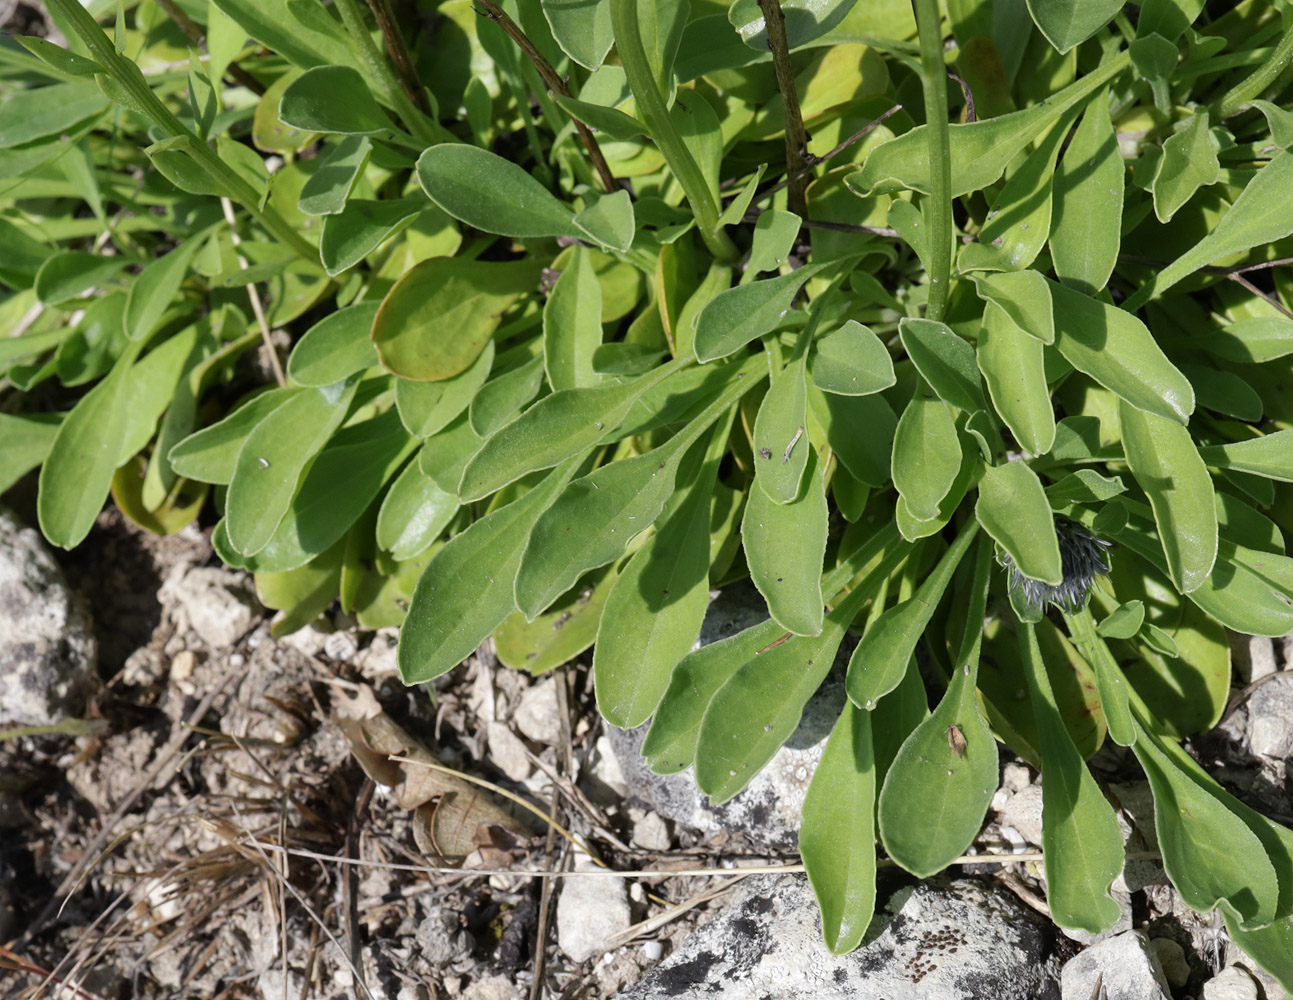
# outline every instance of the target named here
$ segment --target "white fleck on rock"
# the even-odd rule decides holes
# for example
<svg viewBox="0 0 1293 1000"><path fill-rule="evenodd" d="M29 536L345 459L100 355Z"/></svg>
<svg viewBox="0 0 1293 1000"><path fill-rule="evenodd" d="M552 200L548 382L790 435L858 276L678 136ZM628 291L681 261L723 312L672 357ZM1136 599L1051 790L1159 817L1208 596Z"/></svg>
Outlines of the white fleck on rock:
<svg viewBox="0 0 1293 1000"><path fill-rule="evenodd" d="M1090 1000L1102 986L1106 1000L1171 1000L1170 989L1148 940L1140 931L1129 931L1096 943L1066 963L1061 976L1062 1000Z"/></svg>
<svg viewBox="0 0 1293 1000"><path fill-rule="evenodd" d="M1168 938L1155 938L1150 940L1150 946L1158 960L1168 984L1174 988L1184 987L1188 980L1191 970L1182 945Z"/></svg>
<svg viewBox="0 0 1293 1000"><path fill-rule="evenodd" d="M1231 965L1223 970L1218 976L1204 984L1201 993L1201 1000L1258 1000L1259 996L1258 985L1246 969L1237 965Z"/></svg>
<svg viewBox="0 0 1293 1000"><path fill-rule="evenodd" d="M583 962L607 950L612 946L611 936L630 927L631 917L624 881L619 878L597 876L582 878L572 876L563 878L557 904L557 940L562 951L575 962ZM576 867L577 871L602 871L585 857Z"/></svg>
<svg viewBox="0 0 1293 1000"><path fill-rule="evenodd" d="M236 644L252 627L257 613L253 608L254 599L245 576L218 568L189 569L178 565L176 573L172 573L162 588L183 608L190 627L210 649L226 649Z"/></svg>
<svg viewBox="0 0 1293 1000"><path fill-rule="evenodd" d="M555 745L560 741L560 727L559 706L556 687L556 679L550 677L528 688L521 694L514 718L515 726L528 738L540 743Z"/></svg>
<svg viewBox="0 0 1293 1000"><path fill-rule="evenodd" d="M656 813L648 812L634 824L631 840L634 844L646 850L660 852L668 851L672 844L672 838L666 821Z"/></svg>
<svg viewBox="0 0 1293 1000"><path fill-rule="evenodd" d="M489 722L486 728L489 750L489 759L510 779L517 782L524 782L534 771L524 744L505 723Z"/></svg>
<svg viewBox="0 0 1293 1000"><path fill-rule="evenodd" d="M1011 797L1003 811L1001 823L1014 828L1031 845L1040 846L1042 842L1042 788L1038 785L1029 785L1016 793Z"/></svg>
<svg viewBox="0 0 1293 1000"><path fill-rule="evenodd" d="M97 690L97 647L88 616L66 583L61 570L37 532L20 524L12 515L0 507L0 724L47 725L81 713L87 698Z"/></svg>
<svg viewBox="0 0 1293 1000"><path fill-rule="evenodd" d="M1293 716L1293 673L1284 673L1269 679L1255 689L1248 701L1248 735L1250 747L1254 754L1275 759L1285 759L1293 757L1293 725L1289 724Z"/></svg>
<svg viewBox="0 0 1293 1000"><path fill-rule="evenodd" d="M844 1000L966 1000L1030 1000L1054 996L1058 970L1048 956L1048 930L1044 921L1009 894L974 879L935 880L880 894L881 904L860 949L845 955L832 955L822 940L817 906L807 879L801 876L751 876L741 881L727 905L619 1000L761 1000L766 997Z"/></svg>

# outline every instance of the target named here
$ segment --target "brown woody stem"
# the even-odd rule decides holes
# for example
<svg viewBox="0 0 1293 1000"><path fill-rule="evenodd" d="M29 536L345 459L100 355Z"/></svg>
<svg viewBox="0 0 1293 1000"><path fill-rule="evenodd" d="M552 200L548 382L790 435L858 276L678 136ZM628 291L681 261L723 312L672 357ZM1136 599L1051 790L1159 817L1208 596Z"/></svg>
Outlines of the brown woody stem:
<svg viewBox="0 0 1293 1000"><path fill-rule="evenodd" d="M430 117L433 112L413 64L393 9L389 0L367 0L384 39L388 54L394 66L401 87L422 113Z"/></svg>
<svg viewBox="0 0 1293 1000"><path fill-rule="evenodd" d="M807 218L806 193L811 167L807 161L807 136L798 99L790 56L784 16L779 0L757 0L763 13L779 89L782 97L785 121L785 135L789 209L802 218Z"/></svg>
<svg viewBox="0 0 1293 1000"><path fill-rule="evenodd" d="M205 36L201 28L193 21L175 4L174 0L157 0L158 4L167 15L196 46L205 47ZM259 95L263 95L267 88L236 62L230 62L225 71L233 81Z"/></svg>

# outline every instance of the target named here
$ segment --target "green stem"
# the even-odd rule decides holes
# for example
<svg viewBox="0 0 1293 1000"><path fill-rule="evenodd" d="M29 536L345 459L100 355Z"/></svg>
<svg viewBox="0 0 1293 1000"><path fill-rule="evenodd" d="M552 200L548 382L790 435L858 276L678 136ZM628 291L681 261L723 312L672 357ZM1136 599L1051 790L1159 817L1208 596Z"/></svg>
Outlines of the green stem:
<svg viewBox="0 0 1293 1000"><path fill-rule="evenodd" d="M927 318L934 320L942 320L948 295L951 267L953 230L946 74L938 0L913 0L919 36L922 67L922 84L926 116L931 192L927 201L930 250Z"/></svg>
<svg viewBox="0 0 1293 1000"><path fill-rule="evenodd" d="M49 6L69 24L85 44L95 59L121 86L134 105L168 137L182 136L191 139L185 148L204 170L226 188L230 195L272 235L291 248L319 272L323 272L317 250L307 241L272 208L260 208L260 197L247 182L220 159L199 137L186 127L155 94L135 63L121 55L99 25L77 0L49 0Z"/></svg>
<svg viewBox="0 0 1293 1000"><path fill-rule="evenodd" d="M739 254L720 224L717 201L694 158L671 119L664 97L654 77L642 40L638 17L637 0L611 0L611 15L613 31L620 60L639 111L669 167L681 186L694 214L702 239L717 259L727 262L734 261Z"/></svg>
<svg viewBox="0 0 1293 1000"><path fill-rule="evenodd" d="M335 0L335 6L350 37L368 78L384 96L410 133L424 145L431 145L456 139L427 118L405 91L390 64L383 56L370 35L357 0Z"/></svg>
<svg viewBox="0 0 1293 1000"><path fill-rule="evenodd" d="M1061 611L1074 644L1095 673L1097 688L1110 736L1118 745L1131 746L1135 741L1135 730L1130 717L1129 700L1130 685L1126 681L1118 664L1096 628L1089 606L1084 606L1075 613Z"/></svg>
<svg viewBox="0 0 1293 1000"><path fill-rule="evenodd" d="M1284 32L1272 56L1263 62L1256 71L1225 94L1216 106L1216 120L1221 121L1239 112L1247 104L1261 95L1293 61L1293 23Z"/></svg>

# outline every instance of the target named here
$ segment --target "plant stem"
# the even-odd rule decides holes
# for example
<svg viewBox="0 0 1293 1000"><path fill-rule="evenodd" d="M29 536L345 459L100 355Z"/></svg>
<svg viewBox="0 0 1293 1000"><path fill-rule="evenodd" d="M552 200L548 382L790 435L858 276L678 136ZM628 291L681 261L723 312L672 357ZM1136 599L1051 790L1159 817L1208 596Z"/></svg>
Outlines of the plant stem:
<svg viewBox="0 0 1293 1000"><path fill-rule="evenodd" d="M938 0L913 0L919 36L922 66L922 85L926 115L931 193L926 201L930 243L929 280L927 318L941 321L948 296L951 266L953 229L946 76Z"/></svg>
<svg viewBox="0 0 1293 1000"><path fill-rule="evenodd" d="M1280 75L1293 61L1293 24L1284 32L1272 55L1261 63L1252 74L1229 90L1220 100L1216 106L1215 116L1217 121L1233 116L1272 85Z"/></svg>
<svg viewBox="0 0 1293 1000"><path fill-rule="evenodd" d="M495 0L478 0L481 8L513 41L523 52L538 72L544 83L553 93L566 97L573 96L565 82L519 26ZM577 119L571 119L607 194L619 190L619 184L615 179L596 139L587 125Z"/></svg>
<svg viewBox="0 0 1293 1000"><path fill-rule="evenodd" d="M168 16L196 46L205 47L205 36L199 26L172 0L157 0L158 4ZM233 81L259 95L263 95L267 89L264 85L236 62L230 62L225 71Z"/></svg>
<svg viewBox="0 0 1293 1000"><path fill-rule="evenodd" d="M168 137L184 136L190 139L186 149L204 170L226 188L230 195L272 235L291 248L316 270L323 272L317 250L273 209L267 206L261 209L259 196L241 176L227 165L171 112L152 90L135 63L118 53L112 42L95 20L77 0L48 0L49 6L62 16L86 45L95 59L123 89L138 109Z"/></svg>
<svg viewBox="0 0 1293 1000"><path fill-rule="evenodd" d="M717 202L695 160L674 124L645 52L638 19L637 0L611 0L611 10L613 31L620 60L641 116L650 130L662 155L681 186L694 214L702 239L717 259L726 262L734 261L739 254L720 224Z"/></svg>
<svg viewBox="0 0 1293 1000"><path fill-rule="evenodd" d="M426 146L445 141L454 141L454 137L428 118L417 106L396 77L389 63L378 49L369 33L357 0L335 0L335 7L340 15L369 79L381 91L412 136Z"/></svg>
<svg viewBox="0 0 1293 1000"><path fill-rule="evenodd" d="M791 64L784 14L779 0L757 0L763 13L778 86L782 99L785 122L785 136L789 209L802 218L807 218L806 192L811 168L807 161L807 136L797 95L796 85Z"/></svg>
<svg viewBox="0 0 1293 1000"><path fill-rule="evenodd" d="M1121 746L1131 746L1135 741L1135 732L1129 713L1129 687L1118 664L1097 630L1089 606L1085 605L1076 612L1061 611L1072 641L1095 674L1098 695L1104 712L1110 738Z"/></svg>
<svg viewBox="0 0 1293 1000"><path fill-rule="evenodd" d="M368 5L383 36L389 56L395 68L401 88L413 102L421 113L428 117L432 117L432 109L413 65L402 33L389 0L368 0Z"/></svg>

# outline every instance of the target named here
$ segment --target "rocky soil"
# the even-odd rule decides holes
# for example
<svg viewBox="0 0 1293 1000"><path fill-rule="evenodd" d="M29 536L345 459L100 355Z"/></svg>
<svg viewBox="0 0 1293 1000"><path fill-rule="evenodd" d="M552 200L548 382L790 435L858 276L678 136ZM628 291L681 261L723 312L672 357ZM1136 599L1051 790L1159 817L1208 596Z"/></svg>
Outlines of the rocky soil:
<svg viewBox="0 0 1293 1000"><path fill-rule="evenodd" d="M883 869L876 918L860 951L836 958L823 947L813 897L802 874L686 874L700 868L794 865L796 813L842 693L828 683L787 748L749 790L722 809L711 808L685 775L660 780L636 761L640 733L607 732L595 711L586 661L534 679L500 666L486 647L436 684L408 690L396 676L394 633L361 631L341 613L296 635L277 638L248 578L221 568L197 527L165 539L140 534L109 511L83 547L57 556L7 511L0 519L0 728L27 727L0 744L0 997L331 998L514 1000L521 998L984 998L1239 1000L1283 995L1231 946L1218 922L1189 912L1152 859L1131 861L1117 884L1124 920L1100 939L1073 939L1048 920L1038 852L1042 814L1038 775L1003 752L1001 784L976 852L1021 855L1017 862L964 865L922 885L893 869ZM1252 805L1287 822L1293 810L1286 767L1293 756L1293 674L1284 644L1235 637L1235 700L1222 726L1191 749L1211 771ZM1113 747L1092 762L1122 820L1129 850L1153 855L1152 801L1133 760ZM714 602L703 639L719 638L757 612L757 595L738 589Z"/></svg>

